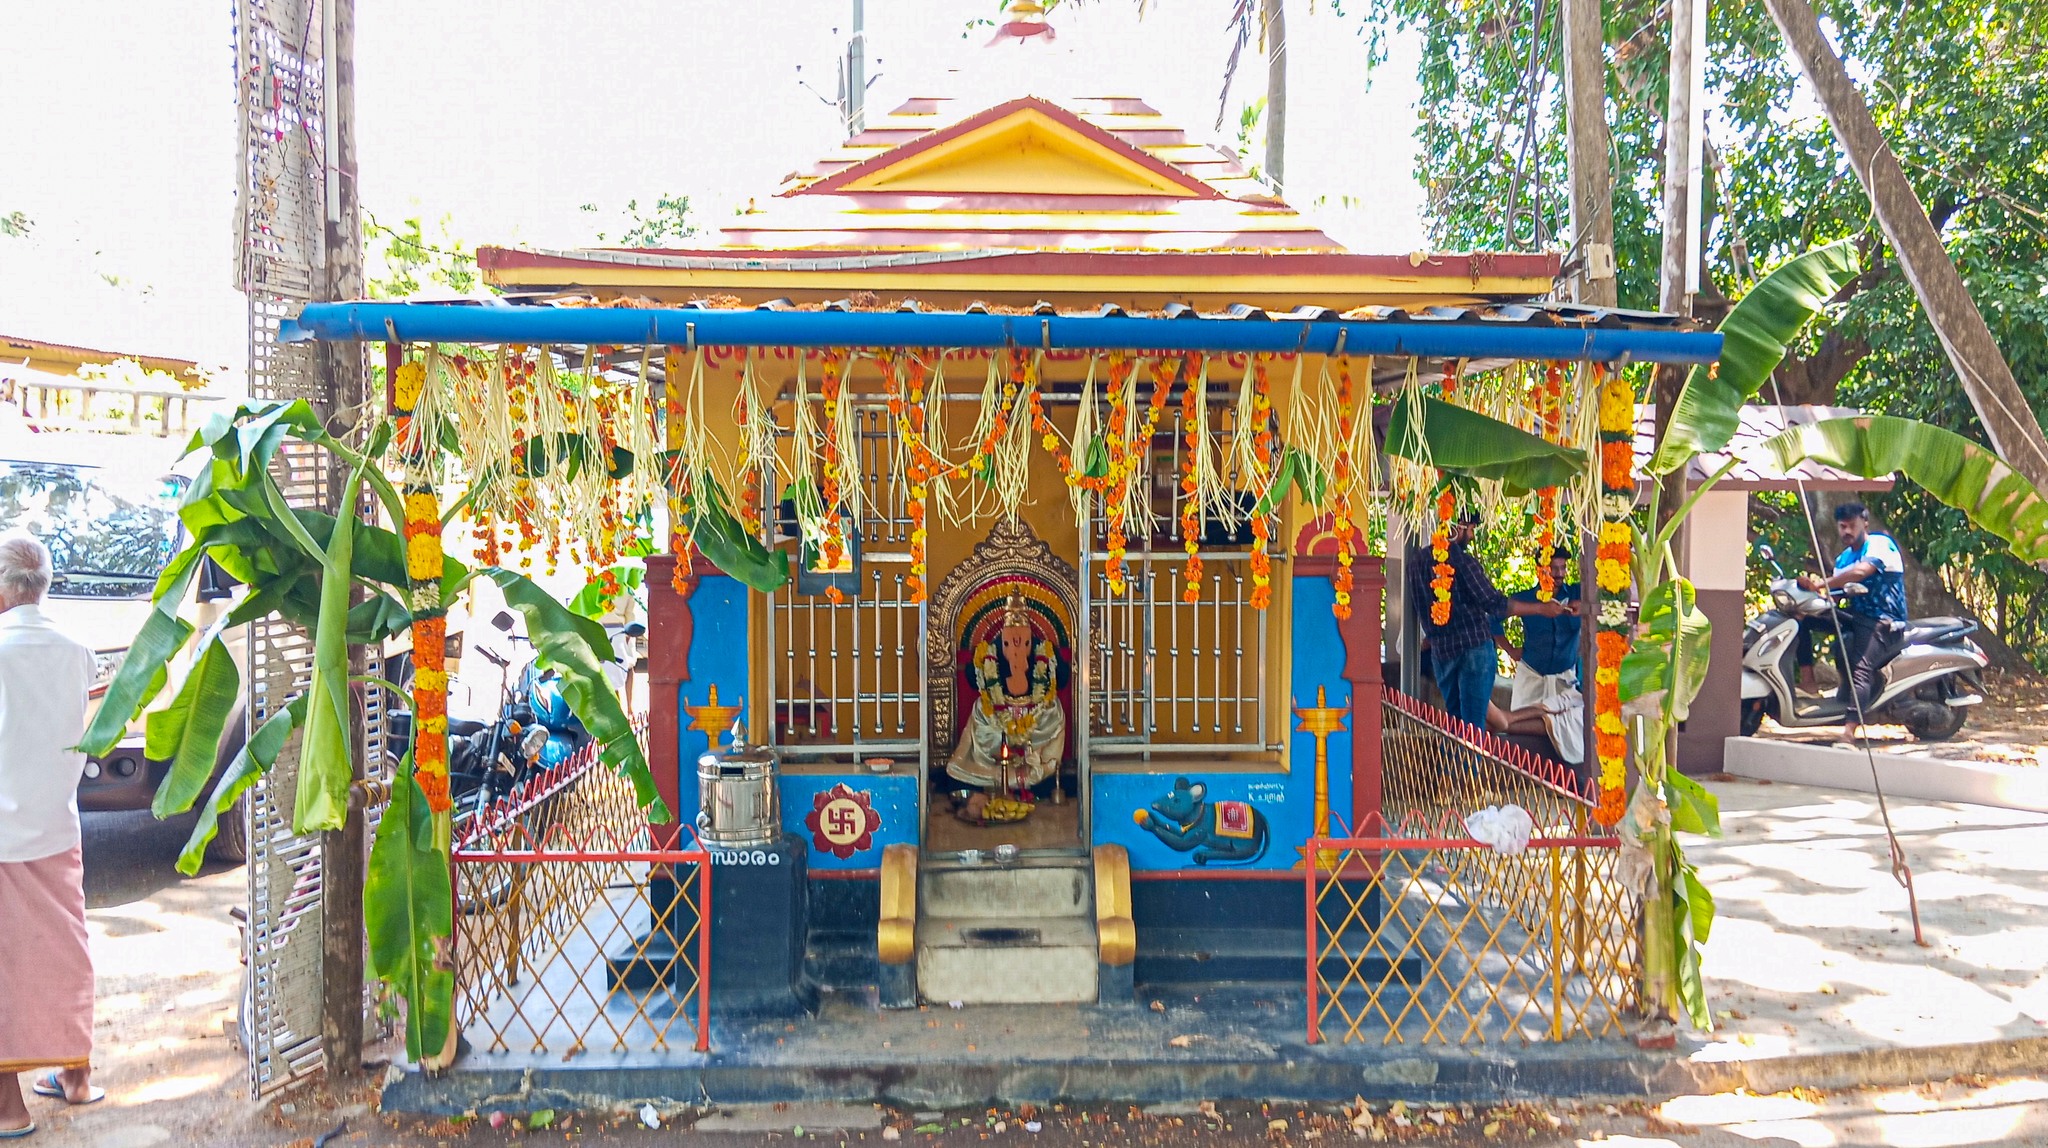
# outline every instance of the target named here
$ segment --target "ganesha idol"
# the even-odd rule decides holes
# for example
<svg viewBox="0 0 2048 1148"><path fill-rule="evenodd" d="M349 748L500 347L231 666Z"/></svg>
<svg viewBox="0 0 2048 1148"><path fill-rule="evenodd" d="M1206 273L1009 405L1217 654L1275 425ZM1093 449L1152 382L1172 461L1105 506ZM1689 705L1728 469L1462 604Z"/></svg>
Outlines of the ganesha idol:
<svg viewBox="0 0 2048 1148"><path fill-rule="evenodd" d="M973 645L970 678L978 694L946 769L955 780L974 787L1015 791L1035 786L1057 773L1066 741L1066 715L1059 697L1055 644L1039 634L1023 596L1012 594L1005 604L1001 623L992 640L984 638Z"/></svg>

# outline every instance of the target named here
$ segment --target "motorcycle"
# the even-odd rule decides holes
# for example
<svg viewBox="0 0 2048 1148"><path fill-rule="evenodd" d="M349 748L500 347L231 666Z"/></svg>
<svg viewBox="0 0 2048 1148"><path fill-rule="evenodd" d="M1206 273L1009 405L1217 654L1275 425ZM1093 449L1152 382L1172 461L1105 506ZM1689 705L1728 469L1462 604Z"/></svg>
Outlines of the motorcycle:
<svg viewBox="0 0 2048 1148"><path fill-rule="evenodd" d="M1969 707L1983 702L1982 672L1989 664L1982 650L1969 638L1977 623L1954 617L1940 616L1884 624L1872 641L1891 651L1881 662L1879 689L1862 717L1869 722L1897 721L1919 740L1936 741L1954 736L1964 726ZM1797 691L1797 640L1802 628L1821 635L1834 635L1837 603L1866 590L1858 583L1826 595L1806 589L1779 569L1768 546L1758 550L1777 576L1769 585L1771 608L1747 624L1743 635L1741 733L1754 736L1766 715L1787 729L1844 725L1850 709L1838 696L1817 697Z"/></svg>

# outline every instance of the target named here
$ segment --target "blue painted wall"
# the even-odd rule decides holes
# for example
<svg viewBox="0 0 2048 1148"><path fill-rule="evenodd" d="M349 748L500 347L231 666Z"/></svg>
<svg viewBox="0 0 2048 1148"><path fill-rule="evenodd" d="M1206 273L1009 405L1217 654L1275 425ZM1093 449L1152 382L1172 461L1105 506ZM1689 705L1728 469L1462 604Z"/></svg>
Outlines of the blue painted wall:
<svg viewBox="0 0 2048 1148"><path fill-rule="evenodd" d="M1311 835L1315 781L1313 736L1296 732L1288 738L1289 771L1285 775L1218 771L1096 772L1092 785L1094 841L1126 846L1135 870L1219 871L1230 869L1289 869L1300 860L1299 847ZM1133 816L1145 809L1148 821L1157 817L1152 804L1168 796L1182 778L1205 789L1205 801L1247 801L1265 817L1268 839L1263 855L1251 860L1213 860L1204 866L1195 863L1193 850L1176 849ZM1322 577L1293 577L1292 690L1288 728L1294 728L1291 706L1314 706L1316 686L1324 686L1328 706L1349 708L1351 687L1342 677L1344 650L1331 609L1335 594L1330 580ZM1328 737L1328 782L1334 826L1350 819L1351 740L1348 728Z"/></svg>
<svg viewBox="0 0 2048 1148"><path fill-rule="evenodd" d="M838 774L785 773L781 778L780 795L782 821L785 829L810 843L810 869L878 869L885 844L917 843L917 788L914 773L879 775L865 772ZM815 810L817 797L843 783L853 794L865 794L880 822L869 847L844 858L820 847L805 819Z"/></svg>
<svg viewBox="0 0 2048 1148"><path fill-rule="evenodd" d="M716 686L721 706L745 704L751 714L753 700L749 695L749 591L740 581L724 575L704 575L689 601L694 623L693 640L688 656L688 679L679 685L679 720L681 724L678 759L679 818L694 825L699 809L699 789L696 776L697 760L709 747L708 734L694 729L687 709L707 703L711 686Z"/></svg>

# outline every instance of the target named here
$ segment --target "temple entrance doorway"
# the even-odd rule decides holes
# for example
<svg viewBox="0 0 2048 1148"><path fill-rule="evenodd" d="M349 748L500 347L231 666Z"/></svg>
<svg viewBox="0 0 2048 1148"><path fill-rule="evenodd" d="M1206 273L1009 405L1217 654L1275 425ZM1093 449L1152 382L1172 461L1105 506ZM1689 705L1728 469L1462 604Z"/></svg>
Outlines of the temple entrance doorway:
<svg viewBox="0 0 2048 1148"><path fill-rule="evenodd" d="M924 804L923 852L936 862L1076 857L1086 854L1087 821L1081 678L1075 673L1079 606L1074 566L1061 558L1022 521L998 520L968 555L939 581L928 608L926 682L930 720Z"/></svg>
<svg viewBox="0 0 2048 1148"><path fill-rule="evenodd" d="M964 1003L1084 1003L1099 997L1094 872L1087 852L1086 766L1077 750L1085 736L1085 686L1074 673L1079 607L1074 565L1063 560L1021 520L1001 519L939 583L928 602L926 681L929 721L916 943L917 986L923 1000Z"/></svg>

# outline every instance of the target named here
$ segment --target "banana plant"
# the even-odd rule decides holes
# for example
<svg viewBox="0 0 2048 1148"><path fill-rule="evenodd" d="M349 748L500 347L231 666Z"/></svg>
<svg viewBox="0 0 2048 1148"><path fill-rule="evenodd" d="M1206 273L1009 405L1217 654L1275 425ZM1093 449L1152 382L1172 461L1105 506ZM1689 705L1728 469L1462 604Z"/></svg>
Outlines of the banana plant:
<svg viewBox="0 0 2048 1148"><path fill-rule="evenodd" d="M310 406L302 402L240 406L209 419L187 448L208 458L179 508L189 541L159 576L148 615L80 745L87 753L106 753L138 717L145 722L148 753L171 764L152 805L159 818L190 810L212 776L229 712L242 690L241 675L218 635L221 628L276 614L307 629L315 644L311 687L258 726L216 780L177 867L194 874L223 814L283 755L294 731L301 735L292 828L299 834L341 828L347 815L356 749L351 743L352 689L391 684L348 675L348 647L383 644L426 616L438 617L479 576L493 582L526 621L541 667L559 672L568 703L598 743L600 761L628 778L651 821L669 820L630 722L601 670L612 651L601 624L573 613L521 574L497 568L473 569L443 556L437 583L429 562L422 582L407 570L406 500L384 472L394 424L381 419L356 447L329 435ZM408 1053L416 1059L442 1046L451 1030L453 981L440 956L451 928L447 814L430 810L407 757L371 855L364 903L373 972L396 986L408 1001ZM319 452L349 471L341 505L354 505L366 487L378 512L368 522L290 506L271 469L286 444ZM179 616L194 575L209 558L249 587L245 598L199 639L196 657L182 657L196 636L193 624ZM187 664L167 702L155 705ZM416 740L429 722L414 721Z"/></svg>
<svg viewBox="0 0 2048 1148"><path fill-rule="evenodd" d="M1386 435L1386 453L1415 461L1425 461L1449 476L1500 481L1509 496L1524 495L1544 487L1568 485L1583 471L1588 460L1585 451L1556 444L1484 414L1430 397L1420 398L1420 419L1410 414L1410 401L1397 400L1393 406Z"/></svg>

